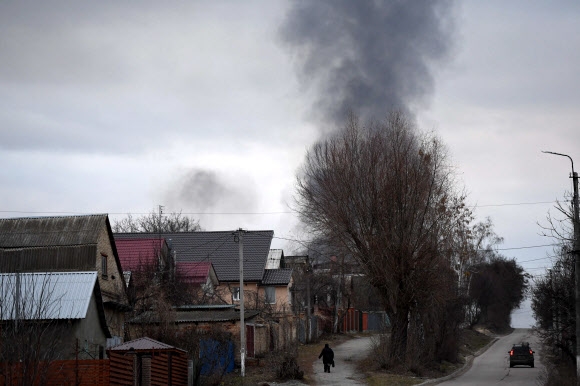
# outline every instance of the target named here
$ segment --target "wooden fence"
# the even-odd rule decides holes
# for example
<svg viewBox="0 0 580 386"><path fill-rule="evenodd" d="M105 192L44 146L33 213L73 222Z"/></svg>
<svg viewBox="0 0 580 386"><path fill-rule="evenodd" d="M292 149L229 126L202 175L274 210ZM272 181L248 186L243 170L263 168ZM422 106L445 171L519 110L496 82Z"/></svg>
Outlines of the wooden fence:
<svg viewBox="0 0 580 386"><path fill-rule="evenodd" d="M33 385L62 386L106 386L110 385L109 360L58 360L47 363L41 363L35 366L29 365L27 369L20 363L0 363L0 386L17 385Z"/></svg>
<svg viewBox="0 0 580 386"><path fill-rule="evenodd" d="M99 386L118 385L133 386L134 359L137 364L137 376L140 380L146 362L150 373L150 382L151 386L182 385L187 385L188 375L187 356L183 351L159 350L154 350L147 352L138 352L134 355L129 355L124 352L109 352L109 359L93 360L61 360L24 365L20 363L0 363L0 386L18 385L43 386ZM143 358L151 359L145 362Z"/></svg>

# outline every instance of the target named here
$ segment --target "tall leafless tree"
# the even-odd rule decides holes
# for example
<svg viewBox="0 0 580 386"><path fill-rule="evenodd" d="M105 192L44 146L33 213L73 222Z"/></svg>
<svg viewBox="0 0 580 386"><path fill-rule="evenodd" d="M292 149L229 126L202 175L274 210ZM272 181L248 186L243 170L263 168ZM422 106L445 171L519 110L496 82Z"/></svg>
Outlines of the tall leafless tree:
<svg viewBox="0 0 580 386"><path fill-rule="evenodd" d="M456 313L457 281L451 266L453 251L453 240L462 229L456 225L461 220L464 197L456 189L453 170L448 163L443 145L436 137L418 132L410 120L401 112L393 112L383 121L364 128L355 116L351 116L344 129L337 134L315 144L309 151L297 181L297 207L302 219L312 231L314 236L330 240L346 254L352 255L360 264L373 286L378 289L392 325L389 355L391 363L413 366L419 361L434 359L447 344L440 339L447 339L459 323L449 323L460 316ZM452 357L455 348L450 348Z"/></svg>

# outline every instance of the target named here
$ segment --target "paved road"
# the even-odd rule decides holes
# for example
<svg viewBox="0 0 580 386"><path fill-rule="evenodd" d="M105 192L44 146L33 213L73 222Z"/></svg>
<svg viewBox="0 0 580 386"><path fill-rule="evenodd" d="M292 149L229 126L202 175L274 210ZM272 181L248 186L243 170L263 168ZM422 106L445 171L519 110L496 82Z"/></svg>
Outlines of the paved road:
<svg viewBox="0 0 580 386"><path fill-rule="evenodd" d="M331 373L325 373L323 367L322 359L318 359L313 365L314 374L313 379L317 386L328 385L340 386L359 385L364 385L363 375L356 373L355 364L354 362L364 358L370 350L371 346L371 337L358 337L349 340L335 347L331 346L335 354L335 367L331 369ZM282 386L304 386L305 384L298 381L289 381L282 383L271 383L271 385ZM320 342L320 351L324 346L324 342Z"/></svg>
<svg viewBox="0 0 580 386"><path fill-rule="evenodd" d="M515 329L512 334L502 337L497 341L485 352L476 358L469 370L459 377L438 384L443 386L516 385L535 385L543 369L541 362L541 350L537 338L530 329ZM362 359L367 355L371 347L371 337L362 337L349 340L335 347L331 346L335 353L335 367L331 369L331 373L324 373L322 360L318 359L313 365L314 372L313 377L317 386L330 385L338 386L359 385L365 385L363 376L357 373L355 367L355 361ZM514 343L518 343L523 341L529 342L535 353L535 368L520 366L512 368L509 367L508 351ZM285 386L300 386L305 385L297 380L284 383L272 383L272 385ZM324 342L320 343L320 350L324 347Z"/></svg>
<svg viewBox="0 0 580 386"><path fill-rule="evenodd" d="M335 367L331 369L331 373L325 373L323 366L322 359L318 359L314 366L314 379L317 386L326 385L346 386L349 385L366 384L363 380L364 376L356 373L355 362L364 358L370 350L371 346L371 337L363 337L349 340L335 347L330 346L334 350L335 356ZM321 350L324 345L322 341Z"/></svg>
<svg viewBox="0 0 580 386"><path fill-rule="evenodd" d="M450 386L462 385L466 386L485 385L524 385L528 386L537 384L538 378L543 370L543 366L541 362L541 349L537 338L530 329L515 329L512 334L502 337L489 348L485 353L474 359L473 364L469 370L461 376L449 381L439 383L439 385ZM535 352L535 368L531 368L526 366L509 367L509 363L508 352L514 343L518 343L523 341L530 342L531 347Z"/></svg>

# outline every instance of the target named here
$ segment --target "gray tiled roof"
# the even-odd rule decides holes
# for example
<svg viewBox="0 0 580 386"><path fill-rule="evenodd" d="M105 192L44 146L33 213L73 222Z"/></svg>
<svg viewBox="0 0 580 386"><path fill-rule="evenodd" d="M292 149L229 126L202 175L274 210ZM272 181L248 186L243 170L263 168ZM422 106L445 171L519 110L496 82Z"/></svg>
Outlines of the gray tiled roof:
<svg viewBox="0 0 580 386"><path fill-rule="evenodd" d="M239 244L234 239L235 231L197 231L195 232L163 233L161 237L165 239L172 250L176 251L176 261L208 261L212 263L219 282L230 282L239 281ZM243 236L244 274L244 281L261 281L263 276L273 236L273 231L246 231ZM114 235L115 239L127 239L159 237L158 233L118 233Z"/></svg>
<svg viewBox="0 0 580 386"><path fill-rule="evenodd" d="M266 269L262 281L262 285L287 285L290 281L293 269Z"/></svg>
<svg viewBox="0 0 580 386"><path fill-rule="evenodd" d="M0 248L35 247L97 244L99 231L107 217L106 213L97 215L50 217L13 218L5 219L0 219Z"/></svg>

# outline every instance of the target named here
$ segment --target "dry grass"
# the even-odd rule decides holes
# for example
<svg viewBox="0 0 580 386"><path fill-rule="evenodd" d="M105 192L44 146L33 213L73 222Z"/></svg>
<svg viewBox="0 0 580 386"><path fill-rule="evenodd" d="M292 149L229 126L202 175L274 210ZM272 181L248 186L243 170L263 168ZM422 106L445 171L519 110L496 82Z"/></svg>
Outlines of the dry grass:
<svg viewBox="0 0 580 386"><path fill-rule="evenodd" d="M461 335L460 360L457 364L444 361L430 364L413 372L407 371L400 369L393 369L386 371L381 368L373 354L357 364L357 370L367 375L367 382L370 386L387 384L404 386L420 384L428 378L439 378L450 374L462 367L465 362L465 357L473 354L489 343L493 338L480 332L469 330L462 330Z"/></svg>

